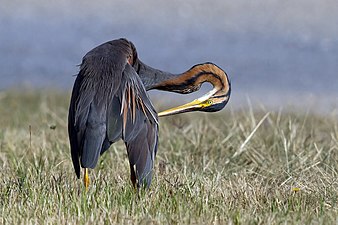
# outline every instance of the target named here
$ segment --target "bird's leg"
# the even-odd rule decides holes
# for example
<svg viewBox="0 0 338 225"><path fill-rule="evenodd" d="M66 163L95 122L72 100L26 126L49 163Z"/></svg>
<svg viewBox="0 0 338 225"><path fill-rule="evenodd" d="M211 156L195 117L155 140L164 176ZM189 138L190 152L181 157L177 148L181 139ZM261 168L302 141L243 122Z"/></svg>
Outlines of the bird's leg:
<svg viewBox="0 0 338 225"><path fill-rule="evenodd" d="M84 183L84 185L87 192L88 189L88 185L89 187L90 181L88 172L88 168L84 168L84 181L83 179Z"/></svg>
<svg viewBox="0 0 338 225"><path fill-rule="evenodd" d="M137 180L135 171L134 166L130 165L131 177L130 176L132 183L133 187L138 199L140 198L139 193L139 187L137 183Z"/></svg>
<svg viewBox="0 0 338 225"><path fill-rule="evenodd" d="M130 170L131 174L130 178L132 182L133 187L136 188L137 187L136 180L136 176L134 168L131 164L130 166Z"/></svg>

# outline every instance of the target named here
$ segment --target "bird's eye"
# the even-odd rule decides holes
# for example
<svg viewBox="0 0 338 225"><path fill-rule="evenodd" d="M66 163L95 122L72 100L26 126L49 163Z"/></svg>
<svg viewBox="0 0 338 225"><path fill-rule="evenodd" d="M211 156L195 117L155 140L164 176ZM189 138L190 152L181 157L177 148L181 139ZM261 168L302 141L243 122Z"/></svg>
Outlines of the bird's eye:
<svg viewBox="0 0 338 225"><path fill-rule="evenodd" d="M208 101L207 99L207 104L210 105L214 104L213 103L213 101L209 99Z"/></svg>

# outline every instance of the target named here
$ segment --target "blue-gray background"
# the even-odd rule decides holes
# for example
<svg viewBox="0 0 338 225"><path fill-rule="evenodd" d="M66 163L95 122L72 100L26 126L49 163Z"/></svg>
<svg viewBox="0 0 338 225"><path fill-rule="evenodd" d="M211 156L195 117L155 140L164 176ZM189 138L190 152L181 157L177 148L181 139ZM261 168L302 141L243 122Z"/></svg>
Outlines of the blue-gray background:
<svg viewBox="0 0 338 225"><path fill-rule="evenodd" d="M279 1L275 0L235 1L226 0L207 1L203 0L169 1L150 0L146 1L131 1L85 0L80 1L62 0L55 1L33 0L0 0L0 91L15 87L52 88L70 91L82 56L92 48L106 41L125 36L136 45L140 58L150 66L173 72L182 72L197 63L211 61L223 68L230 76L233 88L232 105L245 102L247 98L256 100L264 105L278 106L290 103L296 105L310 105L314 107L326 107L335 109L338 95L338 2L334 0L318 0Z"/></svg>

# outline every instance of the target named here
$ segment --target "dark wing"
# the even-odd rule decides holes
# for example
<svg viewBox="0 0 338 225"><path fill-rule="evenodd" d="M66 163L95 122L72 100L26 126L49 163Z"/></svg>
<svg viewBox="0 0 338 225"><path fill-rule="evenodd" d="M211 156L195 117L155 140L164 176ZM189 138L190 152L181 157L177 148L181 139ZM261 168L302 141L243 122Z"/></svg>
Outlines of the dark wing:
<svg viewBox="0 0 338 225"><path fill-rule="evenodd" d="M117 95L114 95L107 110L108 110L107 121L107 134L105 139L101 150L101 154L103 154L110 146L113 143L120 139L122 135L122 127L121 106L121 102Z"/></svg>
<svg viewBox="0 0 338 225"><path fill-rule="evenodd" d="M97 162L99 154L101 150L104 139L106 135L106 123L107 97L103 96L99 97L98 87L96 81L93 77L89 76L85 69L81 69L74 85L69 112L69 123L68 125L72 159L75 171L77 176L80 177L80 165L79 158L81 161L81 166L87 168L94 168Z"/></svg>
<svg viewBox="0 0 338 225"><path fill-rule="evenodd" d="M123 90L118 97L121 102L120 118L120 126L122 126L122 138L126 144L130 166L137 178L138 182L138 186L145 186L149 187L152 177L152 173L155 156L157 151L158 131L158 120L156 111L150 101L142 82L133 68L128 64L127 64L123 73L123 80L121 84ZM134 166L136 166L136 172L134 167Z"/></svg>
<svg viewBox="0 0 338 225"><path fill-rule="evenodd" d="M79 92L83 78L84 77L79 74L76 79L73 88L70 104L68 118L68 132L70 143L71 149L71 153L73 165L77 176L79 179L80 174L79 153L79 149L80 143L78 143L77 136L77 132L75 126L75 118L76 102L79 95Z"/></svg>
<svg viewBox="0 0 338 225"><path fill-rule="evenodd" d="M116 46L106 43L92 50L84 57L81 68L74 85L70 104L68 122L68 127L72 159L76 175L80 177L80 158L81 162L81 166L87 168L94 168L97 163L98 157L103 150L108 148L110 144L107 140L106 134L107 110L111 100L115 93L120 87L122 76L122 71L126 62L126 57L121 54L115 49L110 49Z"/></svg>

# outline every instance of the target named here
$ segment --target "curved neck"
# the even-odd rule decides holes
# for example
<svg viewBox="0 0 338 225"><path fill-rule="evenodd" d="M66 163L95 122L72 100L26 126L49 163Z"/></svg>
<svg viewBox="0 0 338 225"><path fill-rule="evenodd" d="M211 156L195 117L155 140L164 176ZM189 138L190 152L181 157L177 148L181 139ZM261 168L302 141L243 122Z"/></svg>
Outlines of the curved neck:
<svg viewBox="0 0 338 225"><path fill-rule="evenodd" d="M141 79L143 84L144 84L146 90L156 89L156 86L162 82L168 80L170 80L176 77L178 75L167 72L156 69L149 66L145 64L141 61L137 59L133 66L137 73Z"/></svg>
<svg viewBox="0 0 338 225"><path fill-rule="evenodd" d="M230 87L230 83L226 73L220 68L216 65L212 63L206 63L200 64L194 66L186 72L177 75L164 72L156 70L154 77L147 77L152 79L152 85L150 89L155 89L174 92L185 94L197 91L204 82L208 82L212 84L214 88L213 93L219 92L219 94L225 94L229 91Z"/></svg>

